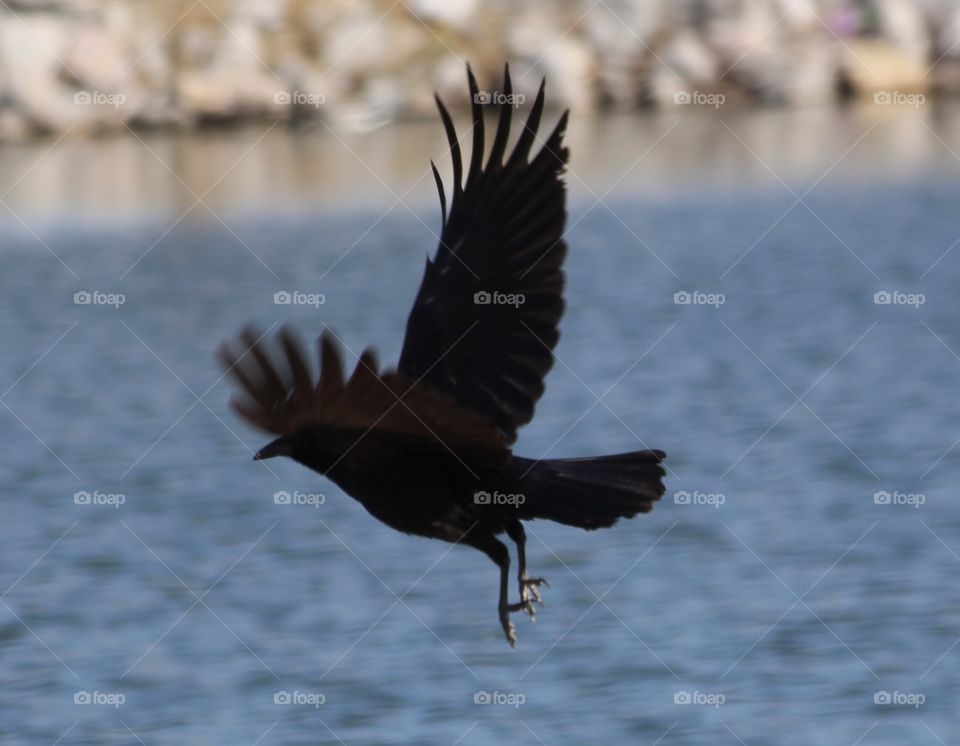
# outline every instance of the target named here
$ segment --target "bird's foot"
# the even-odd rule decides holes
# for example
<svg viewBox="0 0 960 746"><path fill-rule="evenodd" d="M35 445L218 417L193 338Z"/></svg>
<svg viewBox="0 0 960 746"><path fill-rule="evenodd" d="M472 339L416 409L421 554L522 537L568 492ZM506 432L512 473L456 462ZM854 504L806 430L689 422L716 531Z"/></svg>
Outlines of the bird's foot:
<svg viewBox="0 0 960 746"><path fill-rule="evenodd" d="M522 576L519 580L521 600L517 603L507 604L499 608L499 618L506 637L511 646L516 647L517 640L516 629L510 618L510 612L524 612L530 617L532 621L536 621L536 605L544 606L538 587L542 585L550 587L545 579Z"/></svg>
<svg viewBox="0 0 960 746"><path fill-rule="evenodd" d="M517 641L516 629L509 616L509 612L514 609L512 604L507 606L501 606L499 610L499 616L500 622L506 637L511 646L515 648Z"/></svg>
<svg viewBox="0 0 960 746"><path fill-rule="evenodd" d="M532 621L536 621L536 607L532 599L526 599L518 603L510 604L508 608L510 612L522 611L530 616Z"/></svg>
<svg viewBox="0 0 960 746"><path fill-rule="evenodd" d="M521 577L519 582L520 586L521 602L527 602L536 603L543 607L543 601L538 586L543 585L549 588L549 583L543 578L537 578ZM534 614L528 611L532 617Z"/></svg>
<svg viewBox="0 0 960 746"><path fill-rule="evenodd" d="M540 585L550 586L544 578L531 578L523 576L519 579L521 599L519 603L511 604L509 607L510 612L521 611L529 615L532 621L536 621L536 606L538 603L542 609L544 605L539 589Z"/></svg>

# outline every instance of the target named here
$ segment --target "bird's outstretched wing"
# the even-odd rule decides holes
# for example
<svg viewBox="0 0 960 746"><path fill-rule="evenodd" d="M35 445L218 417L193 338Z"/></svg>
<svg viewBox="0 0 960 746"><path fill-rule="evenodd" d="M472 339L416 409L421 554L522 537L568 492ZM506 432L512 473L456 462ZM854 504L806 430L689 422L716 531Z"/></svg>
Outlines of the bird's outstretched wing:
<svg viewBox="0 0 960 746"><path fill-rule="evenodd" d="M284 327L273 338L248 326L241 334L237 343L221 345L217 352L220 360L242 389L231 401L233 408L254 427L276 435L291 435L301 430L319 429L353 438L368 438L373 441L398 445L410 450L445 449L469 460L506 458L507 450L503 438L485 418L458 405L447 395L413 383L397 373L379 372L373 350L365 350L350 378L345 378L340 351L331 333L327 332L318 340L320 373L315 377L303 347L291 329Z"/></svg>
<svg viewBox="0 0 960 746"><path fill-rule="evenodd" d="M514 101L508 68L505 72L499 118L489 157L484 165L484 121L481 107L492 95L480 93L473 73L467 68L472 105L472 151L465 182L460 145L450 115L438 97L437 103L450 146L454 179L449 215L442 181L434 165L444 223L439 247L433 262L428 259L425 274L409 319L398 369L401 374L449 394L456 402L487 417L510 443L515 440L517 428L531 420L535 404L544 391L543 378L553 364L553 350L559 338L557 326L563 312L564 261L565 186L561 177L569 154L562 142L567 121L566 111L544 143L537 138L544 101L543 83L511 154L505 158ZM536 156L529 156L536 141Z"/></svg>

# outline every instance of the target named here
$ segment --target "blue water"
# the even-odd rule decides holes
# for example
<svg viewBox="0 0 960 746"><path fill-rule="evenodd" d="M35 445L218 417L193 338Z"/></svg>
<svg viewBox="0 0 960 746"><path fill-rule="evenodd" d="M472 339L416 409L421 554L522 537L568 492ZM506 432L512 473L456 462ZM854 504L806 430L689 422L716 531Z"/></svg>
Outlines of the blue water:
<svg viewBox="0 0 960 746"><path fill-rule="evenodd" d="M821 185L781 218L795 200L787 190L606 199L612 211L580 198L572 209L567 316L546 394L516 447L523 456L573 456L659 446L669 453L668 494L652 513L595 534L538 522L529 526L530 569L551 581L536 625L518 617L519 647L511 651L495 622L496 569L478 552L390 532L334 487L292 462L252 463L250 453L264 440L232 415L212 350L245 322L290 321L311 337L329 323L356 354L373 343L384 361L395 361L425 254L434 244L437 210L395 208L367 233L380 212L224 216L231 230L200 209L166 233L170 220L101 224L6 225L0 315L4 503L0 589L0 742L14 744L487 744L641 743L646 744L885 744L958 742L960 510L954 497L960 457L958 408L960 246L939 259L960 237L960 181L904 181L858 186ZM320 308L273 305L279 289L324 293ZM73 304L74 293L94 290L126 296L120 307ZM324 495L321 506L274 504L277 490ZM877 291L924 294L922 305L874 304ZM119 506L74 504L77 491L123 496ZM674 293L684 292L723 295L720 305L675 304ZM100 703L75 704L82 691ZM279 691L297 701L275 704Z"/></svg>

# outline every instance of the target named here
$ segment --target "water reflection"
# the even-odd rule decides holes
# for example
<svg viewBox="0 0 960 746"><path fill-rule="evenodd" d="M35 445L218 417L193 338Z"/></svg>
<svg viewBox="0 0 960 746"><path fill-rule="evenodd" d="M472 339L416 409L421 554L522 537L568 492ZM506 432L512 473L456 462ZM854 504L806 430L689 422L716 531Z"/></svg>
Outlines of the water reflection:
<svg viewBox="0 0 960 746"><path fill-rule="evenodd" d="M217 213L227 210L277 212L389 205L401 197L406 204L428 206L436 200L427 162L436 158L449 176L442 130L436 120L394 124L369 133L339 132L323 124L290 131L282 125L190 133L149 132L96 140L45 141L0 148L0 164L5 204L18 215L106 219L139 214L179 215L189 210L199 197ZM597 117L573 116L568 139L572 153L570 186L574 199L592 200L612 187L624 192L776 186L781 179L807 186L830 169L830 179L865 181L955 170L960 149L960 103L942 102L918 107L858 105L844 108L784 109L698 108L689 110Z"/></svg>

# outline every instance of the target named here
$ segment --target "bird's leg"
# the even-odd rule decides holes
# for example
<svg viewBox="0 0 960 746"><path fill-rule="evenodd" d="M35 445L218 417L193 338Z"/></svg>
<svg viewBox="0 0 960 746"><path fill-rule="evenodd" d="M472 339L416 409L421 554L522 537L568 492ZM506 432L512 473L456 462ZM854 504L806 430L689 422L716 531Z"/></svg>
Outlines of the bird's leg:
<svg viewBox="0 0 960 746"><path fill-rule="evenodd" d="M512 647L516 647L517 638L515 627L509 617L510 611L515 610L508 602L508 591L510 558L508 549L501 541L489 535L482 538L472 540L467 542L485 553L498 565L500 572L500 580L498 604L498 616L505 635Z"/></svg>
<svg viewBox="0 0 960 746"><path fill-rule="evenodd" d="M516 521L507 527L507 535L516 543L518 555L518 580L521 603L512 605L511 610L522 610L535 620L536 612L535 604L544 605L539 589L540 584L550 586L544 578L530 578L527 573L525 550L525 531L520 521Z"/></svg>

